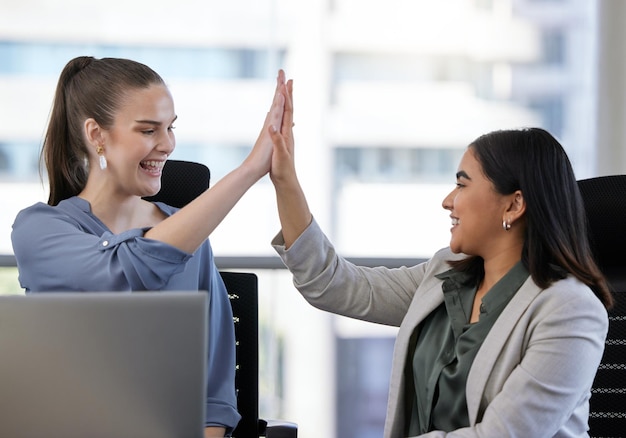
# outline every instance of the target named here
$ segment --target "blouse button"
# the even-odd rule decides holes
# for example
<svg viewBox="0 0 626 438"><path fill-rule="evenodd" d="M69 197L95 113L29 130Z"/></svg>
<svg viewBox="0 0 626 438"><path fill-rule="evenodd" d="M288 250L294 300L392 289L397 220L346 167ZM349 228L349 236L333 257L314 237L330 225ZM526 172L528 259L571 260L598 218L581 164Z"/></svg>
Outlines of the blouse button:
<svg viewBox="0 0 626 438"><path fill-rule="evenodd" d="M108 246L109 242L106 240L102 242L102 246L104 247Z"/></svg>

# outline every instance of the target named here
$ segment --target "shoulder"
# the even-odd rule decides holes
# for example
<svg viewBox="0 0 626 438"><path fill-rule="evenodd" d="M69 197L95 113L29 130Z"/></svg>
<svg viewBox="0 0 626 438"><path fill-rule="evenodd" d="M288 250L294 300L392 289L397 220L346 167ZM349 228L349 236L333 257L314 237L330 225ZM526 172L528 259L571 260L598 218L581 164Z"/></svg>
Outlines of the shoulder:
<svg viewBox="0 0 626 438"><path fill-rule="evenodd" d="M418 286L422 290L429 290L436 285L443 281L439 275L451 270L452 268L449 262L454 260L458 260L467 256L463 254L455 254L447 247L436 251L432 257L419 264L405 268L400 268L400 271L405 270L412 277L414 284ZM395 269L391 271L399 271Z"/></svg>
<svg viewBox="0 0 626 438"><path fill-rule="evenodd" d="M467 257L467 255L459 253L453 253L450 247L446 247L439 250L432 256L431 260L438 262L444 261L445 262L455 260L460 260Z"/></svg>
<svg viewBox="0 0 626 438"><path fill-rule="evenodd" d="M45 212L54 211L55 207L42 202L38 202L34 204L23 209L18 213L17 217L25 216L29 216L41 212Z"/></svg>
<svg viewBox="0 0 626 438"><path fill-rule="evenodd" d="M150 202L159 208L162 212L168 216L172 215L176 212L180 210L180 208L174 207L159 201L154 202L150 201L147 202Z"/></svg>
<svg viewBox="0 0 626 438"><path fill-rule="evenodd" d="M438 250L425 264L426 269L432 271L433 275L443 272L450 269L451 267L449 263L450 261L461 260L468 256L464 254L457 254L453 253L449 247Z"/></svg>
<svg viewBox="0 0 626 438"><path fill-rule="evenodd" d="M42 221L56 215L63 214L61 210L56 206L51 206L43 202L39 202L21 210L16 216L14 224L14 228L22 224Z"/></svg>
<svg viewBox="0 0 626 438"><path fill-rule="evenodd" d="M573 276L569 276L564 279L556 281L546 289L540 290L530 305L531 313L536 316L538 320L551 321L558 321L562 324L568 321L586 321L586 323L580 323L579 328L590 324L605 330L608 326L608 312L600 300L589 287ZM533 287L539 290L530 277L527 283L532 283Z"/></svg>
<svg viewBox="0 0 626 438"><path fill-rule="evenodd" d="M85 213L89 212L89 204L85 201L77 197L73 197L62 201L56 206L52 206L42 202L39 202L25 208L18 213L15 219L14 228L22 224L38 224L49 220L53 218L64 218L70 220L80 217L81 213Z"/></svg>
<svg viewBox="0 0 626 438"><path fill-rule="evenodd" d="M589 287L576 278L570 275L567 278L556 281L551 285L539 294L547 301L562 301L571 302L583 306L590 306L594 308L604 308L599 299Z"/></svg>

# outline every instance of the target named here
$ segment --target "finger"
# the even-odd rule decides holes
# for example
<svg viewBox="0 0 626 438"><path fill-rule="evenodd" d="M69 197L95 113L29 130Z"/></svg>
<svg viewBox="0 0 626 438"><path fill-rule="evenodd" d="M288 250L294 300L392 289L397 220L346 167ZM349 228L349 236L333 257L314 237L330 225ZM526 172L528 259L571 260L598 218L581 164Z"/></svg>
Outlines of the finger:
<svg viewBox="0 0 626 438"><path fill-rule="evenodd" d="M272 116L272 111L276 109L277 98L280 100L279 95L283 93L282 90L284 88L285 80L285 75L284 70L280 69L277 76L276 81L276 87L275 92L270 109L266 114L266 117L264 121L264 126L267 126Z"/></svg>
<svg viewBox="0 0 626 438"><path fill-rule="evenodd" d="M276 95L271 109L268 115L266 126L268 124L274 127L277 131L281 132L284 115L284 104L285 100L284 95L281 93Z"/></svg>
<svg viewBox="0 0 626 438"><path fill-rule="evenodd" d="M277 150L282 154L285 149L286 149L285 140L280 131L276 129L275 125L271 125L267 128L274 147L275 154Z"/></svg>
<svg viewBox="0 0 626 438"><path fill-rule="evenodd" d="M273 125L277 127L278 130L282 129L282 117L284 109L284 94L282 90L284 87L284 73L281 69L277 78L277 86L273 100L270 109L267 113L264 122L263 126L264 126L263 130L267 129L268 125Z"/></svg>
<svg viewBox="0 0 626 438"><path fill-rule="evenodd" d="M275 92L275 96L281 94L285 84L285 74L284 72L281 68L278 72L276 87Z"/></svg>
<svg viewBox="0 0 626 438"><path fill-rule="evenodd" d="M283 135L291 135L291 130L295 125L293 121L293 80L289 79L283 88L284 92L284 100L285 98L283 117L282 121Z"/></svg>
<svg viewBox="0 0 626 438"><path fill-rule="evenodd" d="M283 69L279 69L278 73L277 82L277 88L281 86L285 83L285 73Z"/></svg>

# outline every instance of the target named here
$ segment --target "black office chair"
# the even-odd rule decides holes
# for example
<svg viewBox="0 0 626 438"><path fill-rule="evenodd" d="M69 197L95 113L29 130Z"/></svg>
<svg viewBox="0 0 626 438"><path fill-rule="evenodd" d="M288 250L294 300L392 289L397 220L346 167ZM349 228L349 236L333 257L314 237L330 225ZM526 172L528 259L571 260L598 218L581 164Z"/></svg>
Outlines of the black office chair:
<svg viewBox="0 0 626 438"><path fill-rule="evenodd" d="M589 233L592 246L600 267L607 277L614 291L615 306L609 313L609 329L604 352L592 389L592 396L590 400L590 436L595 437L626 437L626 214L626 175L612 175L580 180L578 184L584 201L589 225Z"/></svg>
<svg viewBox="0 0 626 438"><path fill-rule="evenodd" d="M258 344L258 285L257 276L252 273L220 271L231 301L235 326L237 371L235 384L237 392L238 412L243 417L233 433L233 437L240 438L297 438L297 425L291 422L259 419ZM172 206L181 208L209 188L210 172L207 166L194 162L175 160L168 160L163 169L160 192L156 195L145 199L152 201L160 201Z"/></svg>

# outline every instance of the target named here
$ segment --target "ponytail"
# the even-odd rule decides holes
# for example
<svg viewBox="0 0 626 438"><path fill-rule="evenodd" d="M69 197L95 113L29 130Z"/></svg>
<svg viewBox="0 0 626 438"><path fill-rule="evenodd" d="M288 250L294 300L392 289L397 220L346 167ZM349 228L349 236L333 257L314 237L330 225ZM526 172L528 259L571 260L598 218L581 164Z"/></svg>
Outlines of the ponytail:
<svg viewBox="0 0 626 438"><path fill-rule="evenodd" d="M56 205L62 200L78 194L85 187L88 172L86 166L87 153L82 138L82 131L76 131L76 127L70 124L72 108L68 108L68 89L73 78L94 61L94 57L80 57L72 60L65 67L60 76L55 93L53 104L41 154L41 158L46 167L50 189L48 205Z"/></svg>

